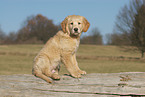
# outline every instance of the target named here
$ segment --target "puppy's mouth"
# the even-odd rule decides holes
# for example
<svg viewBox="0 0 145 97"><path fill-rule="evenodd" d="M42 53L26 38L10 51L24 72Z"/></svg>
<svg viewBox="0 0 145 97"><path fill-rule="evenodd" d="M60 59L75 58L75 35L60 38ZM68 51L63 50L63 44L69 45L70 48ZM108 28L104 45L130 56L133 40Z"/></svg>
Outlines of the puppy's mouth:
<svg viewBox="0 0 145 97"><path fill-rule="evenodd" d="M71 36L77 37L81 34L78 32L73 32L72 31Z"/></svg>
<svg viewBox="0 0 145 97"><path fill-rule="evenodd" d="M81 33L77 32L72 33L75 35L79 35Z"/></svg>

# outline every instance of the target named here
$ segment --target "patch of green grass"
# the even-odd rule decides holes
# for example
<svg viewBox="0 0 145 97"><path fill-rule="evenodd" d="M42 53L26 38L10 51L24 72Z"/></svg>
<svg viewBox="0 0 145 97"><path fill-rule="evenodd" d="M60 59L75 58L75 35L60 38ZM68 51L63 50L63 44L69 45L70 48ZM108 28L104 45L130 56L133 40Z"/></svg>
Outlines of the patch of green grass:
<svg viewBox="0 0 145 97"><path fill-rule="evenodd" d="M78 60L80 68L82 68L82 69L87 71L87 73L111 73L126 72L145 72L145 69L142 67L145 67L145 66L144 62L134 61L124 61L108 60L88 60L80 59Z"/></svg>
<svg viewBox="0 0 145 97"><path fill-rule="evenodd" d="M112 56L119 57L117 56L130 57L140 57L141 55L138 51L134 51L130 50L126 51L127 49L126 50L127 46L126 48L115 46L109 46L95 45L80 45L79 49L78 50L77 54L83 56Z"/></svg>
<svg viewBox="0 0 145 97"><path fill-rule="evenodd" d="M13 53L17 52L18 53L38 53L39 51L43 46L44 45L0 45L0 52L5 52L9 53L9 52Z"/></svg>
<svg viewBox="0 0 145 97"><path fill-rule="evenodd" d="M20 56L14 55L16 56L10 55L0 55L0 75L11 74L31 74L33 61L33 57L31 56Z"/></svg>
<svg viewBox="0 0 145 97"><path fill-rule="evenodd" d="M43 46L44 45L1 45L0 48L0 75L19 74L31 74L32 67L33 63L33 59ZM125 72L145 72L145 66L144 62L139 60L135 61L128 60L124 61L117 60L99 59L98 60L92 59L87 59L79 58L78 56L78 59L79 67L83 70L87 71L87 73L106 73ZM127 52L123 50L123 49L116 46L103 46L85 45L80 45L80 47L78 50L77 55L80 56L94 57L95 56L112 56L119 57L117 56L130 57L140 58L140 53L138 52L131 52L133 51ZM60 74L68 73L67 72L67 71L63 65L62 64ZM2 53L3 52L5 53ZM23 54L20 54L21 53Z"/></svg>

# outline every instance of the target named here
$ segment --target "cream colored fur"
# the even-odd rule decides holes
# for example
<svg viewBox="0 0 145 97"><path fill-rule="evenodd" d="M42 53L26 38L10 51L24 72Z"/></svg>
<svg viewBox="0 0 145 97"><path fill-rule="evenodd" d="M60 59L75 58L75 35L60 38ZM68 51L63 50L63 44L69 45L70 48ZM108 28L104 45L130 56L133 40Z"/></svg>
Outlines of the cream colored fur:
<svg viewBox="0 0 145 97"><path fill-rule="evenodd" d="M62 23L61 22L62 30L64 31L59 31L55 36L48 40L44 47L41 50L35 58L33 67L32 72L35 76L43 79L49 83L53 82L47 77L58 80L60 77L58 74L59 68L60 63L62 62L73 77L77 78L81 77L81 74L86 74L86 72L79 69L78 64L76 58L76 52L79 46L80 40L80 36L82 32L86 32L88 29L90 25L88 21L82 16L75 15L71 15L67 17L66 17Z"/></svg>

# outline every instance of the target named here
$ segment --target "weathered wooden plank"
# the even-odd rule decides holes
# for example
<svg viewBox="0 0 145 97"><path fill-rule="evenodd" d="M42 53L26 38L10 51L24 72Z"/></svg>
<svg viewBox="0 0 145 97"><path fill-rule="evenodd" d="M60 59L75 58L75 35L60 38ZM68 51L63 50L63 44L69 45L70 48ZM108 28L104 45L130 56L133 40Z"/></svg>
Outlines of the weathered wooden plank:
<svg viewBox="0 0 145 97"><path fill-rule="evenodd" d="M64 96L69 97L90 97L88 96L94 97L98 96L99 97L104 96L102 97L115 96L145 96L145 73L141 72L131 72L127 73L108 73L98 74L100 73L94 74L89 74L79 79L76 79L66 75L61 76L61 80L60 81L56 81L52 84L49 84L42 80L33 76L34 75L25 75L27 74L21 75L0 75L0 96L27 96L31 97L44 96L59 97Z"/></svg>

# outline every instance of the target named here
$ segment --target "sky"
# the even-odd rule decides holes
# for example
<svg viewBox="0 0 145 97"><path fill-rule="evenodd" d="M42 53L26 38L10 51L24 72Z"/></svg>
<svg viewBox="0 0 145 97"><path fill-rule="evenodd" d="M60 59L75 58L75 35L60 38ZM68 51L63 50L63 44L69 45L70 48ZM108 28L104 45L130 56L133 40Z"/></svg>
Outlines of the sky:
<svg viewBox="0 0 145 97"><path fill-rule="evenodd" d="M22 26L27 17L33 15L41 14L49 19L52 19L54 24L60 24L63 20L63 19L69 15L80 15L85 17L90 23L91 24L89 29L87 33L91 32L92 29L96 27L98 28L102 35L104 35L107 33L112 33L114 25L115 25L116 16L118 15L119 11L124 5L129 3L130 0L0 0L0 24L1 28L4 32L8 34L10 32L17 32Z"/></svg>

